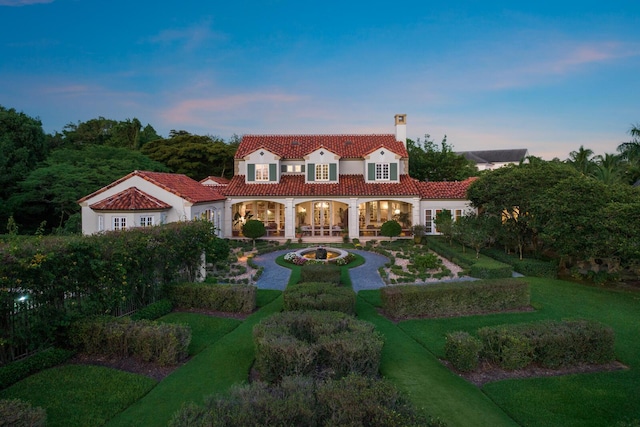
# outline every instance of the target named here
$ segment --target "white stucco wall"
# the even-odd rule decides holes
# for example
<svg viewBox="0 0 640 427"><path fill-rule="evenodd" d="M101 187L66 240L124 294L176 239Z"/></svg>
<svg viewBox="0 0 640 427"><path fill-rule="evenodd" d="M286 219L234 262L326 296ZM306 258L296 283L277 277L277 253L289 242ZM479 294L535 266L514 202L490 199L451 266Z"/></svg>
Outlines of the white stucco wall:
<svg viewBox="0 0 640 427"><path fill-rule="evenodd" d="M432 232L429 234L437 234L433 222L435 218L437 210L442 210L447 209L451 211L453 216L455 217L455 210L461 210L463 216L471 212L476 212L476 209L472 208L468 200L445 200L420 200L420 224L425 225L426 211L431 210L432 226Z"/></svg>

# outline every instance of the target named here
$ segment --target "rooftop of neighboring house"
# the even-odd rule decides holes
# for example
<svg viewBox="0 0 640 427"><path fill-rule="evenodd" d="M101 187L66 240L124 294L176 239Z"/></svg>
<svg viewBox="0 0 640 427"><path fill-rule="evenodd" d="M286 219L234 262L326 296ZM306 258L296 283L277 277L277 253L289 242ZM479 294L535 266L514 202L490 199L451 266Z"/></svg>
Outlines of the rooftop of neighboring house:
<svg viewBox="0 0 640 427"><path fill-rule="evenodd" d="M456 154L462 155L469 160L473 161L477 164L482 163L518 163L528 155L528 149L505 149L503 150L485 150L469 151L457 152Z"/></svg>

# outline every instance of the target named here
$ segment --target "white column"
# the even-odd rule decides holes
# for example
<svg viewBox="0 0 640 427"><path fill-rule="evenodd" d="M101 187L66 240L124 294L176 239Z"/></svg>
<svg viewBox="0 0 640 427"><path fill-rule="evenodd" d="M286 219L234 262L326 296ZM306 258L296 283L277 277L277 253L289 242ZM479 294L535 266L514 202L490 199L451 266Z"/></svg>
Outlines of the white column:
<svg viewBox="0 0 640 427"><path fill-rule="evenodd" d="M295 223L296 217L294 199L292 198L285 198L285 238L290 239L295 239Z"/></svg>
<svg viewBox="0 0 640 427"><path fill-rule="evenodd" d="M418 198L413 198L412 201L412 225L422 224L424 226L423 221L420 210L420 199Z"/></svg>
<svg viewBox="0 0 640 427"><path fill-rule="evenodd" d="M222 230L222 234L224 237L231 238L232 236L232 226L233 220L232 207L233 203L230 199L226 199L224 203L224 211L222 217L222 223L220 227Z"/></svg>
<svg viewBox="0 0 640 427"><path fill-rule="evenodd" d="M349 238L351 239L355 238L359 238L359 226L358 203L358 198L350 198L349 205Z"/></svg>

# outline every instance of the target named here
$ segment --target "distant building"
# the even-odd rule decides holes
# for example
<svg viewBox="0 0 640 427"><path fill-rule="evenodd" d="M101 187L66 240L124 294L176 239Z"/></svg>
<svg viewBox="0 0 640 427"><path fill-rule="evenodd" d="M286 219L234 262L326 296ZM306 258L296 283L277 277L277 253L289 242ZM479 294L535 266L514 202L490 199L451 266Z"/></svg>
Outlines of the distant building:
<svg viewBox="0 0 640 427"><path fill-rule="evenodd" d="M479 170L495 169L510 164L518 164L525 159L529 155L527 149L507 149L505 150L491 150L471 151L457 152L458 155L462 155L467 159L475 163Z"/></svg>

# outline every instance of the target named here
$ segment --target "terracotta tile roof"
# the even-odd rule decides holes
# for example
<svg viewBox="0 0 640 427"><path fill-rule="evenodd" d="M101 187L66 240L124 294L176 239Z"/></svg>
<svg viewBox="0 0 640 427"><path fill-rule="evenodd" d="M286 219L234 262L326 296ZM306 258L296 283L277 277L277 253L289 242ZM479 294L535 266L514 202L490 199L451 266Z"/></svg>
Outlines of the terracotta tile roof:
<svg viewBox="0 0 640 427"><path fill-rule="evenodd" d="M318 183L306 184L304 175L282 175L278 184L246 184L244 175L239 175L234 177L226 188L220 190L227 196L243 197L247 196L256 197L263 197L330 196L394 196L419 196L419 191L414 183L418 182L407 175L400 175L400 183L366 183L363 175L339 175L339 183L330 183L322 184Z"/></svg>
<svg viewBox="0 0 640 427"><path fill-rule="evenodd" d="M462 181L436 182L426 182L416 181L416 184L422 199L467 199L466 193L469 186L477 177L472 177Z"/></svg>
<svg viewBox="0 0 640 427"><path fill-rule="evenodd" d="M236 159L241 159L259 149L265 149L284 159L300 159L321 147L328 149L343 158L360 158L377 149L383 147L405 158L409 156L403 142L397 141L395 135L389 134L373 134L369 135L244 135L235 155Z"/></svg>
<svg viewBox="0 0 640 427"><path fill-rule="evenodd" d="M101 193L121 183L134 176L137 176L150 182L192 203L201 203L214 201L225 200L225 197L218 192L213 186L205 186L183 174L163 173L159 172L139 171L136 170L93 193L84 197L77 202L80 203Z"/></svg>
<svg viewBox="0 0 640 427"><path fill-rule="evenodd" d="M89 206L94 210L109 210L126 211L149 210L160 210L171 209L170 205L148 194L147 194L135 187L131 187L123 191L101 201Z"/></svg>
<svg viewBox="0 0 640 427"><path fill-rule="evenodd" d="M209 176L204 179L200 180L199 182L204 185L228 185L230 181L229 179L223 177ZM212 181L216 183L217 184L205 184L206 181Z"/></svg>

